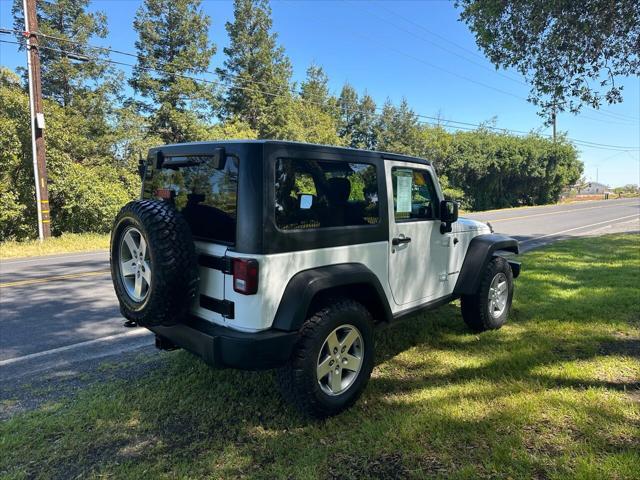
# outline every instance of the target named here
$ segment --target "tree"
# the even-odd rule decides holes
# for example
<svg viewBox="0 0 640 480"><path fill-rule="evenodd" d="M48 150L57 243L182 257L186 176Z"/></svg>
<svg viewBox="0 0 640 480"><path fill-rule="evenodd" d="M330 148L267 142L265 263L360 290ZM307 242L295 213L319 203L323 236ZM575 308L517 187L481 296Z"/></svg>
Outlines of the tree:
<svg viewBox="0 0 640 480"><path fill-rule="evenodd" d="M136 92L150 100L138 102L141 111L148 114L149 133L159 135L165 143L172 143L203 139L206 134L207 124L214 113L215 93L211 85L193 78L206 72L217 48L208 40L208 30L211 20L200 8L201 0L146 0L137 12L134 22L134 28L138 34L136 45L138 58L130 83Z"/></svg>
<svg viewBox="0 0 640 480"><path fill-rule="evenodd" d="M290 140L329 145L344 145L345 141L338 135L337 131L336 118L322 109L319 105L309 103L300 98L296 98L289 104L290 110L289 121L283 132L282 138Z"/></svg>
<svg viewBox="0 0 640 480"><path fill-rule="evenodd" d="M290 88L291 66L282 47L277 45L277 35L271 32L272 23L270 6L267 0L234 0L234 23L227 22L226 27L231 44L223 49L227 57L224 63L224 67L217 70L220 76L229 87L224 96L224 112L226 117L233 117L245 122L263 138L281 138L289 119L291 96Z"/></svg>
<svg viewBox="0 0 640 480"><path fill-rule="evenodd" d="M487 129L479 129L474 131L454 133L452 137L452 143L448 149L447 157L442 160L440 172L448 178L450 186L464 190L464 206L475 210L550 203L557 201L563 190L577 181L582 173L583 165L578 159L576 149L561 136L556 142L536 135L521 137L493 132Z"/></svg>
<svg viewBox="0 0 640 480"><path fill-rule="evenodd" d="M421 149L420 127L418 123L418 119L415 113L409 106L407 100L403 99L399 107L394 107L388 99L385 103L382 112L377 123L377 144L376 148L380 150L411 155L418 155Z"/></svg>
<svg viewBox="0 0 640 480"><path fill-rule="evenodd" d="M39 39L41 47L40 52L41 69L43 78L42 87L43 96L56 101L65 107L70 106L77 97L98 89L101 85L107 93L112 93L117 86L113 84L113 71L106 61L107 51L89 48L88 44L93 37L106 38L108 33L106 14L102 12L87 12L90 0L59 0L54 2L36 2L39 32L43 34ZM14 29L22 31L25 25L22 0L15 0L12 11L14 16ZM20 34L19 40L25 40Z"/></svg>
<svg viewBox="0 0 640 480"><path fill-rule="evenodd" d="M147 119L139 114L135 105L129 104L120 108L115 112L114 119L114 134L111 140L112 155L117 165L127 168L130 172L137 172L139 156L145 157L149 148L162 144L163 140L158 136L148 131Z"/></svg>
<svg viewBox="0 0 640 480"><path fill-rule="evenodd" d="M112 133L111 117L122 86L121 76L107 61L107 51L90 47L89 42L96 38L106 38L108 32L105 12L88 12L90 0L60 0L53 2L37 2L38 29L41 34L39 38L43 97L62 105L69 124L82 131L82 141L69 146L68 154L76 161L107 162L110 153L109 138ZM24 30L24 16L22 0L16 0L13 6L15 30Z"/></svg>
<svg viewBox="0 0 640 480"><path fill-rule="evenodd" d="M475 35L477 43L497 68L516 68L532 84L529 100L540 107L543 115L550 119L554 110L560 111L569 110L576 113L585 105L597 108L604 102L611 104L622 102L622 86L616 84L616 77L640 74L640 11L637 0L554 0L536 0L516 2L506 2L494 0L457 0L456 5L462 8L461 19L467 24Z"/></svg>
<svg viewBox="0 0 640 480"><path fill-rule="evenodd" d="M337 101L337 108L339 116L338 125L338 134L347 144L353 148L362 148L372 150L376 148L376 127L377 123L376 104L372 97L365 93L360 99L354 88L349 84L345 84Z"/></svg>
<svg viewBox="0 0 640 480"><path fill-rule="evenodd" d="M347 144L351 145L356 123L356 111L358 108L358 95L355 89L350 84L346 83L343 87L337 101L337 105L339 116L338 133L340 137L344 139Z"/></svg>
<svg viewBox="0 0 640 480"><path fill-rule="evenodd" d="M23 125L29 125L28 97L20 84L20 78L7 68L0 67L0 140L0 194L2 198L0 205L0 241L11 238L22 238L36 233L35 200L35 190L33 186L33 177L29 178L29 164L26 157L25 146L30 140L28 129ZM33 220L32 228L27 224L27 219Z"/></svg>
<svg viewBox="0 0 640 480"><path fill-rule="evenodd" d="M640 193L640 189L638 185L634 184L626 184L626 185L619 187L614 188L614 192L619 196L617 197L622 197L623 195L628 196L635 196Z"/></svg>
<svg viewBox="0 0 640 480"><path fill-rule="evenodd" d="M209 131L209 138L216 140L239 139L257 139L257 132L251 129L249 125L237 119L229 119L224 122L214 125Z"/></svg>
<svg viewBox="0 0 640 480"><path fill-rule="evenodd" d="M328 77L321 66L316 65L312 65L307 68L305 80L301 84L300 97L305 101L315 105L327 113L334 113L336 104L329 92L328 83Z"/></svg>
<svg viewBox="0 0 640 480"><path fill-rule="evenodd" d="M47 161L53 233L58 234L64 231L108 231L115 215L122 205L140 193L140 178L129 169L119 167L112 162L100 162L91 158L80 161L75 156L82 148L86 132L84 124L69 121L69 116L63 107L53 100L44 99L44 109L47 114ZM0 159L0 240L32 238L37 236L36 203L31 154L31 143L28 96L18 77L7 69L0 68Z"/></svg>
<svg viewBox="0 0 640 480"><path fill-rule="evenodd" d="M355 122L354 131L352 137L352 146L355 148L362 148L372 150L376 149L378 143L376 126L377 122L376 104L373 98L365 91L358 105L358 110L355 115Z"/></svg>

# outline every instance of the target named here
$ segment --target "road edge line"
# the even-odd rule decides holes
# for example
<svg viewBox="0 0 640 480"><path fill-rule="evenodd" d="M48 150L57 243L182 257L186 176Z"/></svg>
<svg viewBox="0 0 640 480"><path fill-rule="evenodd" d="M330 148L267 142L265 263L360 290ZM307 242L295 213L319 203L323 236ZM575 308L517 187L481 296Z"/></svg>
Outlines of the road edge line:
<svg viewBox="0 0 640 480"><path fill-rule="evenodd" d="M640 214L633 214L631 215L625 216L596 223L573 228L544 235L530 239L525 240L519 242L521 245L535 241L545 238L566 233L591 227L605 224L633 217L640 219Z"/></svg>
<svg viewBox="0 0 640 480"><path fill-rule="evenodd" d="M116 334L65 346L21 356L3 360L0 360L0 367L32 359L72 350L86 346L118 339L126 337L131 337L140 336L151 333L150 331L144 328L138 328L120 334Z"/></svg>

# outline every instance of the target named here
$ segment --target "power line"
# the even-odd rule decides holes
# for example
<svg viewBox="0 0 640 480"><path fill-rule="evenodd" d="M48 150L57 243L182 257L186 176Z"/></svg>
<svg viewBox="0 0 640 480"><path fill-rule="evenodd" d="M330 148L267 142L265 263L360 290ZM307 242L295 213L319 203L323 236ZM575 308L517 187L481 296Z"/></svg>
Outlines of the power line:
<svg viewBox="0 0 640 480"><path fill-rule="evenodd" d="M69 43L85 48L102 50L128 56L139 60L140 56L136 54L113 49L109 47L102 47L88 44L84 45L69 39L41 33L35 33L38 35L48 38ZM415 59L445 72L463 79L470 82L478 84L482 86L526 101L526 98L518 96L514 94L475 80L426 61L413 57ZM263 82L243 79L243 82L261 84L271 86ZM205 70L203 73L220 76L218 73ZM424 115L418 115L422 118L433 119L438 119L435 117L431 117ZM10 30L15 33L24 33L17 30ZM232 78L237 76L229 74ZM455 122L464 124L466 122ZM292 91L293 94L298 92ZM399 51L397 52L404 53Z"/></svg>
<svg viewBox="0 0 640 480"><path fill-rule="evenodd" d="M100 59L107 63L158 72L173 75L184 78L211 84L220 85L231 80L223 78L219 81L209 80L168 71L160 68L146 67L110 59ZM414 114L419 118L436 121L439 123L427 122L420 123L436 126L442 126L441 122L467 126L475 128L453 127L450 128L457 128L465 130L473 130L481 125L453 120L444 120L437 117L420 114ZM90 45L86 45L85 48L102 50L116 53L139 59L139 55L109 48ZM262 93L268 96L282 96L281 94L234 85L226 88L243 90ZM40 48L64 54L76 54L67 50L41 45ZM71 40L40 33L41 36L63 41L79 46L84 46ZM252 84L272 86L268 83L254 80L242 79L242 82ZM202 73L224 77L216 72L206 70ZM299 93L293 87L286 90L295 96ZM304 102L313 104L317 106L324 106L319 103L308 100L303 100ZM18 45L25 45L20 42L16 42L2 41L5 43L12 43ZM353 113L369 113L359 110L352 110ZM495 127L488 127L497 130L507 131L508 130ZM229 77L238 78L238 75L228 75ZM376 107L376 110L382 110L382 107ZM528 132L519 132L525 134Z"/></svg>
<svg viewBox="0 0 640 480"><path fill-rule="evenodd" d="M230 80L223 79L219 81L205 79L168 71L158 68L142 66L105 58L100 60L107 63L161 73L205 83L220 86L226 89L236 89L244 91L254 92L273 97L283 97L282 93L275 93L249 87L233 85L233 86L223 85ZM446 120L436 117L413 113L418 118L424 118L437 121L437 123L426 121L421 121L420 124L468 131L482 128L507 134L524 135L528 135L532 133L519 130L515 130L468 122L453 120ZM639 149L636 147L627 147L615 145L609 145L575 139L567 137L567 139L587 147L614 150L618 149L623 151L627 150L632 151ZM40 45L39 48L57 52L64 54L75 54L78 53L57 48ZM302 102L321 107L325 106L320 103L305 99L298 99ZM371 114L371 112L358 109L347 109L351 113ZM1 43L7 43L19 45L25 45L23 42L0 40ZM242 79L247 83L260 84L265 83ZM137 57L137 55L125 52L127 55ZM206 71L205 73L209 73L213 75L219 75L213 72ZM298 92L288 90L290 93L297 94ZM550 135L540 135L544 137L550 138ZM375 110L381 110L380 106ZM374 115L378 115L374 110Z"/></svg>
<svg viewBox="0 0 640 480"><path fill-rule="evenodd" d="M457 77L466 81L483 87L521 100L528 100L525 98L513 93L479 81L445 68L404 51L395 48L385 43L377 41L374 37L353 32L354 34L370 42L374 42L383 47L396 53L407 57L453 76Z"/></svg>
<svg viewBox="0 0 640 480"><path fill-rule="evenodd" d="M609 110L599 109L592 107L588 106L587 108L596 113L603 115L603 116L621 120L627 120L636 123L640 121L640 117L635 117L617 112L613 112Z"/></svg>
<svg viewBox="0 0 640 480"><path fill-rule="evenodd" d="M452 45L473 55L482 59L486 57L457 43L439 34L428 29L422 25L410 19L399 14L393 10L383 5L380 5L381 8L401 19L413 25L429 34L434 36Z"/></svg>
<svg viewBox="0 0 640 480"><path fill-rule="evenodd" d="M416 113L414 111L415 117L438 121L437 123L426 121L419 122L422 124L460 129L463 130L473 130L481 127L497 131L521 133L526 135L528 132L518 131L454 120L444 120L440 118ZM173 75L178 77L215 85L220 85L230 80L223 79L219 81L204 79L178 73L170 72L159 68L149 67L145 67L111 59L100 59L104 62L121 66L124 66ZM255 92L261 93L268 96L281 97L281 94L234 85L223 88ZM40 48L64 54L73 54L75 53L62 49L40 45ZM257 82L252 80L242 79L243 82L254 84L265 84L265 82ZM300 99L301 101L318 106L324 106L319 103L308 100ZM350 113L371 113L366 111L355 109L349 109ZM21 42L0 40L0 42L21 45L25 45ZM136 57L138 56L127 52L121 52L129 56ZM217 73L209 71L203 72L213 75L218 75ZM294 90L287 90L294 95L299 93ZM376 111L382 110L382 107L376 107ZM110 50L105 47L98 47L106 50ZM446 123L456 125L442 125ZM71 40L63 39L68 42L72 42ZM91 46L87 48L95 48Z"/></svg>
<svg viewBox="0 0 640 480"><path fill-rule="evenodd" d="M439 34L428 29L422 25L388 8L383 5L379 5L382 9L408 23L460 49L484 60L487 58ZM400 27L384 18L385 23L390 23L403 31L432 44L469 62L480 66L487 69L492 70L491 68L469 59L444 47L432 41L429 41L420 36L416 35L415 33ZM640 119L640 117L635 117L620 113L602 109L598 109L593 107L587 106L587 108L598 114L608 117L616 118L622 120L630 120L636 122ZM529 86L529 84L517 78L494 71L494 72L503 77L521 84Z"/></svg>
<svg viewBox="0 0 640 480"><path fill-rule="evenodd" d="M137 54L107 47L99 46L88 44L82 44L70 39L53 35L36 32L36 35L55 40L68 43L78 47L98 50L110 53L114 53L134 58L139 61L140 56ZM460 77L464 79L515 97L526 100L524 97L519 97L514 94L496 88L473 80L463 76ZM265 82L252 80L242 79L243 82L247 83L271 86ZM24 34L24 32L13 29L0 29L0 33L11 33ZM422 114L415 114L420 118L424 118L428 120L440 120L439 118ZM462 122L450 120L447 122L462 125L478 126L467 122ZM206 70L202 72L221 77L223 76L215 72ZM443 37L430 31L423 27L422 29L448 41L445 37ZM429 63L429 64L441 69L449 73L456 75L455 73ZM77 58L73 52L66 52L72 58ZM511 132L526 134L529 132L510 130ZM414 33L400 27L396 27L406 32L413 34ZM293 94L299 93L292 88L288 90ZM509 130L493 127L494 130L501 130L507 132ZM454 42L450 41L449 42L463 49L465 49ZM237 75L227 74L230 77L237 78ZM605 113L598 110L591 108L597 113ZM392 10L384 8L391 13L395 14ZM517 80L521 84L525 85L527 83ZM605 121L587 117L593 120L600 121ZM510 78L497 72L500 75L506 78ZM413 57L416 60L421 61L423 60ZM399 17L409 21L398 14ZM418 26L415 22L410 22ZM459 57L469 61L464 57ZM227 81L224 77L222 81ZM236 85L232 88L238 88ZM472 63L479 64L472 61ZM444 49L450 52L450 50ZM441 47L434 43L437 46Z"/></svg>
<svg viewBox="0 0 640 480"><path fill-rule="evenodd" d="M427 43L429 43L449 53L470 63L478 66L506 79L513 81L522 85L529 85L521 80L505 74L487 65L475 60L472 60L452 50L422 36L382 17L369 9L366 9L370 14L381 20L386 24L389 24L393 26L397 29L415 37ZM400 15L385 7L381 6L386 11L412 24L417 25L416 23L406 19ZM430 34L434 33L427 30ZM440 35L437 36L444 39Z"/></svg>
<svg viewBox="0 0 640 480"><path fill-rule="evenodd" d="M606 118L601 118L591 117L587 115L581 114L579 118L594 121L611 125L617 125L632 126L636 124L637 122L619 119L613 116L612 119Z"/></svg>
<svg viewBox="0 0 640 480"><path fill-rule="evenodd" d="M73 40L66 38L34 31L36 35L55 40L72 44L78 47L100 50L106 52L119 54L140 60L140 56L137 54L107 47L88 44L82 44ZM420 36L395 24L391 24L398 29L415 36L465 60L489 70L503 77L527 86L528 83L501 73L489 67L467 58ZM386 7L380 7L401 19L414 25L422 30L480 58L485 59L485 57L462 46L455 42L440 35ZM469 78L420 59L409 55L413 59L434 67L468 81L516 98L527 101L525 98ZM640 118L588 106L594 113L619 120L637 122ZM25 32L13 29L0 29L0 33L7 33L24 34ZM271 86L265 82L242 79L244 82ZM433 120L441 120L435 117L419 114L418 117ZM217 72L205 70L203 73L220 76ZM606 123L606 121L582 115L586 118ZM298 93L293 88L289 90L294 94ZM454 123L465 124L465 122L450 121ZM229 77L238 77L232 74L227 74ZM391 23L385 19L385 23ZM528 132L517 132L526 134Z"/></svg>

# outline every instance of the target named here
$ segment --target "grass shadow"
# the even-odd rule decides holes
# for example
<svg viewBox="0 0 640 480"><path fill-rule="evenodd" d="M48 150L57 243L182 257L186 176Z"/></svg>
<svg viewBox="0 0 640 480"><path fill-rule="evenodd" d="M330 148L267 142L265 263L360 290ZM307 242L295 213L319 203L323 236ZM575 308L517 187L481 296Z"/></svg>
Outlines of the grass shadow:
<svg viewBox="0 0 640 480"><path fill-rule="evenodd" d="M272 372L246 372L211 369L185 352L168 353L158 369L134 382L119 381L91 389L66 404L56 404L5 422L1 428L0 473L36 478L69 478L75 476L261 478L489 478L608 477L631 478L638 471L637 440L640 433L640 408L625 391L640 388L640 330L636 322L640 305L635 299L640 261L636 237L617 236L568 242L527 254L517 288L513 319L501 330L477 335L465 329L457 304L446 305L426 315L418 315L376 332L377 362L369 387L357 405L344 414L319 423L300 417L278 394ZM597 265L597 272L590 271L589 265Z"/></svg>

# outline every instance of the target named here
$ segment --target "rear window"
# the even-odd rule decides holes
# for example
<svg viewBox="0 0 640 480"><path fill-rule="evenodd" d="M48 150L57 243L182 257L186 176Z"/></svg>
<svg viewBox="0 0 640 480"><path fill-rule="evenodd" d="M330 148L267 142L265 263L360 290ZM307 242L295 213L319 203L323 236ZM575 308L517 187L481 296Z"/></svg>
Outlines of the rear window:
<svg viewBox="0 0 640 480"><path fill-rule="evenodd" d="M275 218L277 227L283 230L295 230L345 226L370 225L379 223L379 204L376 168L372 164L292 159L278 159L276 163L275 196Z"/></svg>
<svg viewBox="0 0 640 480"><path fill-rule="evenodd" d="M194 237L206 240L234 244L236 228L238 180L238 159L228 156L223 169L215 169L207 157L198 156L196 165L182 166L171 168L163 168L155 171L151 181L151 196L173 202L177 210L184 215L192 231ZM169 160L173 157L166 157L165 164Z"/></svg>

